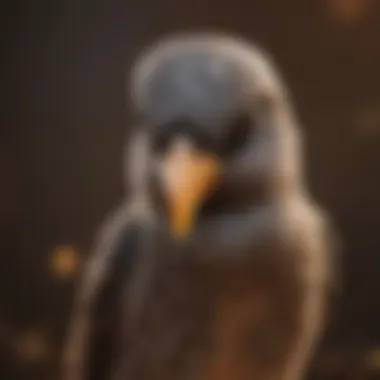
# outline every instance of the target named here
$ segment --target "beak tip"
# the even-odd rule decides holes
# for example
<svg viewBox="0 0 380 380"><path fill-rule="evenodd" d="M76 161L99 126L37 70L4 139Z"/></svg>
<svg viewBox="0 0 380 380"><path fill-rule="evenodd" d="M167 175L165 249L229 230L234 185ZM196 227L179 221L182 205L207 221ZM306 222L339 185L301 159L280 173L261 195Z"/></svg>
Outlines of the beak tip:
<svg viewBox="0 0 380 380"><path fill-rule="evenodd" d="M219 177L220 165L218 158L206 152L197 151L191 148L181 149L178 148L170 151L165 161L164 170L164 184L168 207L169 217L172 235L177 239L185 239L191 234L198 209L207 194L213 188Z"/></svg>

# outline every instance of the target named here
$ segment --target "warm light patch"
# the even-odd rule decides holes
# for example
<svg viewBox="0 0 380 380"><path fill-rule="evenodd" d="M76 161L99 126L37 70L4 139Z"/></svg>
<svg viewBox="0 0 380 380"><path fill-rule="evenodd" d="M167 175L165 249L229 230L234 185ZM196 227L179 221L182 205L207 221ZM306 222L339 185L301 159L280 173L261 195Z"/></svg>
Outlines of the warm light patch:
<svg viewBox="0 0 380 380"><path fill-rule="evenodd" d="M44 337L40 334L36 332L31 331L27 331L17 335L12 344L14 350L17 357L23 361L33 363L45 361L47 359L49 352L49 348L47 342Z"/></svg>
<svg viewBox="0 0 380 380"><path fill-rule="evenodd" d="M366 138L370 138L378 135L380 131L380 107L379 103L374 105L370 105L362 108L358 110L353 114L352 119L353 125L355 129L355 135Z"/></svg>
<svg viewBox="0 0 380 380"><path fill-rule="evenodd" d="M54 275L58 277L64 278L72 276L76 271L78 267L79 257L78 259L78 254L74 248L70 246L59 246L53 251L50 264L51 270Z"/></svg>
<svg viewBox="0 0 380 380"><path fill-rule="evenodd" d="M365 17L367 16L370 10L372 4L372 0L328 0L327 5L332 16L340 22L347 24L354 24L361 21Z"/></svg>
<svg viewBox="0 0 380 380"><path fill-rule="evenodd" d="M372 350L369 355L368 358L368 366L373 369L377 371L379 371L380 369L380 348L375 348L377 349Z"/></svg>

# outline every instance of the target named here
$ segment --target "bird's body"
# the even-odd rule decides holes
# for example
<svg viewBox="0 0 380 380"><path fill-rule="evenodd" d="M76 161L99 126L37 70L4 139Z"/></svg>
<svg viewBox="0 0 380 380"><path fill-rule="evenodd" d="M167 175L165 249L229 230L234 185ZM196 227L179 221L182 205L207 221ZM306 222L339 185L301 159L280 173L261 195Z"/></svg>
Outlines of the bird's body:
<svg viewBox="0 0 380 380"><path fill-rule="evenodd" d="M294 215L294 220L279 226L283 231L275 230L273 220L262 220L269 225L256 226L251 230L252 248L230 251L225 246L224 257L215 256L215 247L177 247L169 242L160 243L157 236L151 254L158 258L146 283L143 301L138 309L137 324L131 328L126 354L122 356L118 379L150 380L154 378L170 380L189 379L199 380L258 379L294 380L301 374L305 362L299 358L308 357L321 323L323 301L324 256L320 246L313 247L315 256L309 255L311 247L284 244L277 236L283 238L288 226L298 222L300 229L288 232L302 234L306 241L312 219L301 209L304 214ZM263 234L263 229L268 229L269 234L261 244L256 246L257 239ZM141 292L140 274L136 278L136 288ZM298 241L300 236L289 237L289 241ZM144 271L145 265L142 261L140 270ZM257 209L250 216L255 217Z"/></svg>
<svg viewBox="0 0 380 380"><path fill-rule="evenodd" d="M329 272L329 230L324 216L308 197L302 181L299 133L284 88L275 71L261 52L229 38L201 37L170 41L145 54L134 73L134 100L144 126L135 133L146 138L138 151L138 163L132 161L133 184L130 203L108 222L97 246L97 253L87 273L74 316L66 357L66 380L85 380L90 318L112 267L114 257L127 257L126 272L120 275L119 292L108 293L107 297L117 301L120 324L115 325L120 344L112 368L112 380L300 380L322 329ZM131 225L137 226L138 233L132 232ZM132 246L130 240L132 233L136 236ZM178 145L177 139L187 142Z"/></svg>

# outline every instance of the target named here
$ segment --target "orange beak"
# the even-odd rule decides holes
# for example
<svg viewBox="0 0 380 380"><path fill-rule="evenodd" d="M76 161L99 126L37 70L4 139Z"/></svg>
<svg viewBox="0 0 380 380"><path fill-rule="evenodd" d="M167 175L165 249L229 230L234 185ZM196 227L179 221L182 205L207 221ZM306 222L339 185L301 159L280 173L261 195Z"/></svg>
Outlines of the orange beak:
<svg viewBox="0 0 380 380"><path fill-rule="evenodd" d="M177 140L172 146L165 156L163 163L163 179L164 195L168 205L170 226L174 235L179 238L184 238L190 234L193 229L195 220L199 207L206 197L212 190L219 179L221 166L219 160L213 155L209 153L200 151L194 148L185 140Z"/></svg>

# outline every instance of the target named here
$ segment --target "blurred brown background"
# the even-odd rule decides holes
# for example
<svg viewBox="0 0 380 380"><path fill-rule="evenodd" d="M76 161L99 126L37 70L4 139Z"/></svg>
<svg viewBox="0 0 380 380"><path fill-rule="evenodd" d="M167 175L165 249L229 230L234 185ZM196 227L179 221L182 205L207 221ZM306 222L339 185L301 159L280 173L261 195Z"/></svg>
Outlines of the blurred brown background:
<svg viewBox="0 0 380 380"><path fill-rule="evenodd" d="M9 8L1 11L3 66L1 77L3 96L0 126L0 379L54 380L56 363L72 298L73 284L80 271L80 264L85 258L95 230L108 210L120 200L122 193L122 149L128 129L128 111L125 93L125 71L140 48L163 33L181 30L211 28L236 32L260 43L272 53L292 90L305 131L307 152L307 172L313 194L331 213L345 241L344 262L345 292L337 315L311 371L310 378L356 380L380 379L380 44L380 2L375 0L264 0L188 0L184 1L160 0L36 0L8 3Z"/></svg>

